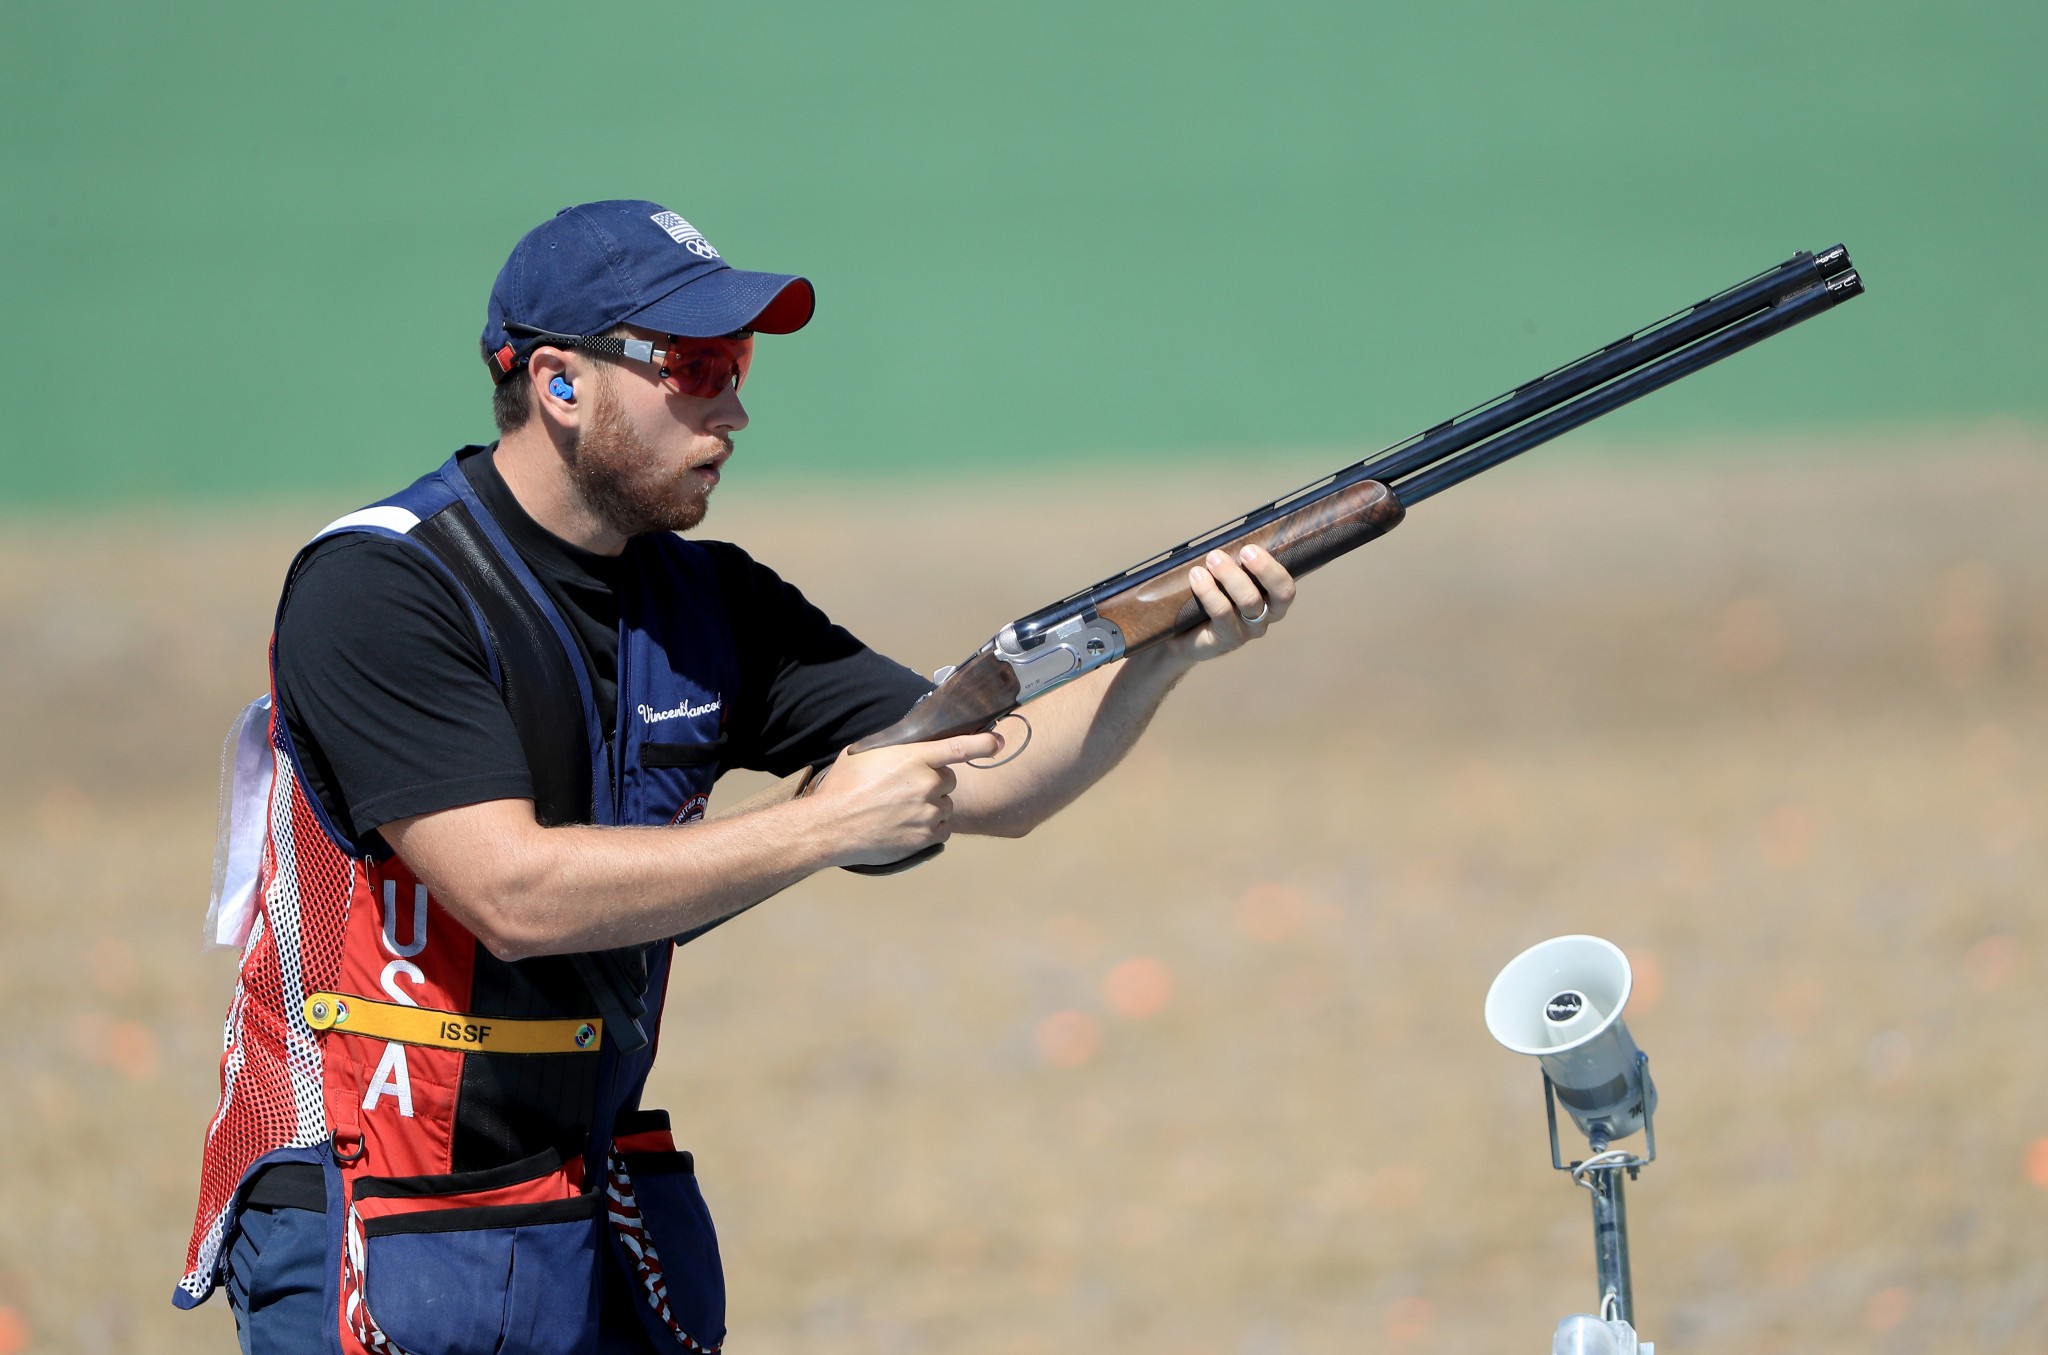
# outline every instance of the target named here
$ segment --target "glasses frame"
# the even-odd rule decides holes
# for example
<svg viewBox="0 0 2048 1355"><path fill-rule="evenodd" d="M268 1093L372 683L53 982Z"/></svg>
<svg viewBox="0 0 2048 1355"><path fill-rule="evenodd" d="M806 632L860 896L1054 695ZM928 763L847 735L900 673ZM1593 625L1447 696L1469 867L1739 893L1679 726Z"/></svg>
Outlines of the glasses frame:
<svg viewBox="0 0 2048 1355"><path fill-rule="evenodd" d="M577 335L554 332L517 322L506 321L503 328L511 336L537 338L550 346L620 359L628 359L653 365L664 379L668 376L666 362L673 348L659 349L649 340L597 335ZM714 338L732 340L752 339L755 330L741 329ZM738 389L744 382L746 369L740 368L728 389ZM692 336L667 335L667 341L671 346Z"/></svg>

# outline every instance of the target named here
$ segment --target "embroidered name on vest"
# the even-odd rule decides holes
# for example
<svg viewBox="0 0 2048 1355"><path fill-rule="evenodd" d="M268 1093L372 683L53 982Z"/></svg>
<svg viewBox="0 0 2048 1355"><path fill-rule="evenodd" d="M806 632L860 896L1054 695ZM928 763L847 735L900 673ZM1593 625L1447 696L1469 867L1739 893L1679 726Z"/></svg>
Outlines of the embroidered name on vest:
<svg viewBox="0 0 2048 1355"><path fill-rule="evenodd" d="M657 710L643 702L636 709L645 724L653 724L677 718L693 717L718 712L722 707L722 697L715 697L708 702L697 704L684 703L664 710Z"/></svg>

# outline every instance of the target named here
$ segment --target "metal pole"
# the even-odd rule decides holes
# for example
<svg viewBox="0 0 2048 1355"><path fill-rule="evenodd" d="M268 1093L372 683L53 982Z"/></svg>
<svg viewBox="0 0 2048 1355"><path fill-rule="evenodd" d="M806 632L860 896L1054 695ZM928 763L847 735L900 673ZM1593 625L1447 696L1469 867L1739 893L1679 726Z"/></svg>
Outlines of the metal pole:
<svg viewBox="0 0 2048 1355"><path fill-rule="evenodd" d="M1587 1172L1589 1189L1593 1199L1596 1271L1602 1305L1599 1314L1604 1319L1634 1323L1625 1202L1622 1177L1626 1167L1616 1165Z"/></svg>

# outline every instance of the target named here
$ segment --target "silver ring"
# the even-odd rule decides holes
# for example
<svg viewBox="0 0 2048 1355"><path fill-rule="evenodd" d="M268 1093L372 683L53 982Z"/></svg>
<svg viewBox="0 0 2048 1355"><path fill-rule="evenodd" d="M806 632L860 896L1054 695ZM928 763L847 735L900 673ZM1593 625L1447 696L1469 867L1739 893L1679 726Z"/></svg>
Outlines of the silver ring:
<svg viewBox="0 0 2048 1355"><path fill-rule="evenodd" d="M1245 617L1240 613L1241 619L1248 625L1255 625L1264 621L1268 616L1270 609L1270 601L1268 600L1256 615Z"/></svg>

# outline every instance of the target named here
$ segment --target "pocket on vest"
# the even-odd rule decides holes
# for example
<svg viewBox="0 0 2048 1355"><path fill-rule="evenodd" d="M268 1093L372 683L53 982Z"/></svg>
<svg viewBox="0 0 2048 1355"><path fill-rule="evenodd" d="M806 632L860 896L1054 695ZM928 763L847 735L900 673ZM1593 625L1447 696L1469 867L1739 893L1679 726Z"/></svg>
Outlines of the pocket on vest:
<svg viewBox="0 0 2048 1355"><path fill-rule="evenodd" d="M696 1180L692 1153L674 1150L665 1113L641 1111L622 1118L610 1158L607 1209L613 1230L630 1266L645 1325L659 1337L665 1335L685 1350L716 1351L726 1336L726 1295L715 1229Z"/></svg>
<svg viewBox="0 0 2048 1355"><path fill-rule="evenodd" d="M542 1355L584 1355L597 1349L599 1288L598 1254L602 1197L582 1183L582 1163L548 1152L502 1168L434 1176L358 1179L353 1186L344 1264L343 1317L365 1348L445 1355L487 1355L514 1350Z"/></svg>

